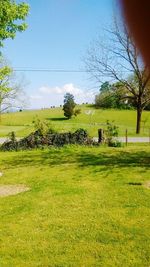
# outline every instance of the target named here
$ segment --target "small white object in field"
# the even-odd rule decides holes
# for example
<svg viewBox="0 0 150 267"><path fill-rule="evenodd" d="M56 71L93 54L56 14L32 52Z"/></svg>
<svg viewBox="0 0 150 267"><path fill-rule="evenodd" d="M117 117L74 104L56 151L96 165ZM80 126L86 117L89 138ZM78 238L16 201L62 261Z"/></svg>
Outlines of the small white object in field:
<svg viewBox="0 0 150 267"><path fill-rule="evenodd" d="M85 113L87 115L94 115L95 111L93 110L86 110Z"/></svg>
<svg viewBox="0 0 150 267"><path fill-rule="evenodd" d="M0 178L3 174L2 171L1 173L0 171Z"/></svg>

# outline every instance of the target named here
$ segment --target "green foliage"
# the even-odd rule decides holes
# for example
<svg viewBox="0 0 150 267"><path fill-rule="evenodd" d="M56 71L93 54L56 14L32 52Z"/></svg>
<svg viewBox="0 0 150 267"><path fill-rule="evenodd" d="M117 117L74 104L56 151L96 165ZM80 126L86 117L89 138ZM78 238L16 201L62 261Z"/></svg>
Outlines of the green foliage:
<svg viewBox="0 0 150 267"><path fill-rule="evenodd" d="M134 109L135 104L134 106L133 100L127 98L128 94L128 92L125 88L121 82L117 82L113 84L111 84L107 82L106 82L101 85L100 92L95 98L95 106L98 108L105 108L126 109Z"/></svg>
<svg viewBox="0 0 150 267"><path fill-rule="evenodd" d="M107 119L106 125L107 123L107 130L106 131L108 138L117 137L118 137L118 132L119 128L115 125L113 121L112 122L111 124Z"/></svg>
<svg viewBox="0 0 150 267"><path fill-rule="evenodd" d="M79 109L75 109L74 114L75 117L80 114L81 114L81 109L77 108Z"/></svg>
<svg viewBox="0 0 150 267"><path fill-rule="evenodd" d="M111 84L107 81L103 83L102 84L100 87L100 93L105 93L110 91L111 89Z"/></svg>
<svg viewBox="0 0 150 267"><path fill-rule="evenodd" d="M19 97L21 90L21 86L19 83L18 84L14 78L13 69L7 65L3 56L0 56L0 114L4 112L17 105L21 105L21 100L23 105L23 94L21 95L22 97L22 101L20 97L20 100Z"/></svg>
<svg viewBox="0 0 150 267"><path fill-rule="evenodd" d="M121 142L120 142L114 138L118 137L119 129L114 123L115 122L109 122L107 119L107 127L105 131L105 142L108 146L113 147L119 147L121 146Z"/></svg>
<svg viewBox="0 0 150 267"><path fill-rule="evenodd" d="M101 93L97 95L96 95L95 99L95 103L96 107L105 108L114 108L115 106L115 102L116 102L114 94L111 92L106 91L108 92Z"/></svg>
<svg viewBox="0 0 150 267"><path fill-rule="evenodd" d="M44 135L48 133L54 133L56 132L54 128L54 126L53 126L48 122L46 120L42 120L37 116L36 116L33 121L33 123L35 131L37 131L42 135Z"/></svg>
<svg viewBox="0 0 150 267"><path fill-rule="evenodd" d="M74 115L74 109L76 105L75 101L74 100L74 96L72 94L68 93L66 93L66 95L64 97L64 104L63 106L64 116L69 119Z"/></svg>
<svg viewBox="0 0 150 267"><path fill-rule="evenodd" d="M12 40L15 36L17 31L21 32L25 30L27 28L27 24L21 21L24 21L29 11L29 5L25 3L16 3L16 1L12 0L0 0L0 46L3 46L3 42L5 39L12 38Z"/></svg>
<svg viewBox="0 0 150 267"><path fill-rule="evenodd" d="M0 81L2 81L6 79L6 77L9 77L12 73L13 72L12 68L11 68L8 66L4 66L0 68ZM3 59L1 56L0 61L3 61Z"/></svg>
<svg viewBox="0 0 150 267"><path fill-rule="evenodd" d="M8 136L10 140L10 141L14 142L18 141L16 139L16 135L14 131L13 131L9 133Z"/></svg>
<svg viewBox="0 0 150 267"><path fill-rule="evenodd" d="M8 66L2 66L4 67L0 67L0 102L1 106L4 98L5 100L5 95L7 95L12 89L10 83L10 78L12 74L13 70ZM3 60L1 56L0 59L1 62Z"/></svg>

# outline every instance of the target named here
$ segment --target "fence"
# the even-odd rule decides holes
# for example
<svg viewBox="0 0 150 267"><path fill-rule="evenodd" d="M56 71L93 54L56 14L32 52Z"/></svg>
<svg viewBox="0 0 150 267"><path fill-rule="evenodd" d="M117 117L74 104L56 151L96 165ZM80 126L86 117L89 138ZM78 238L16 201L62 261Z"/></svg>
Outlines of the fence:
<svg viewBox="0 0 150 267"><path fill-rule="evenodd" d="M124 136L120 137L114 137L114 139L118 139L117 140L126 144L127 147L128 143L149 143L150 146L150 129L149 127L148 136L140 137L133 137L129 136L128 131L128 129L125 130ZM98 143L103 143L104 139L104 130L102 129L98 129Z"/></svg>

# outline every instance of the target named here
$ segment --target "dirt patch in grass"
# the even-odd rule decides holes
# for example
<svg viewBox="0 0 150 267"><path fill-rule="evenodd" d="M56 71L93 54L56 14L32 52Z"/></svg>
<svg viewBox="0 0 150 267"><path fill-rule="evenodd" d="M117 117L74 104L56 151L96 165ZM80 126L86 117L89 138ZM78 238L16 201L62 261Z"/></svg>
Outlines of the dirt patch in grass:
<svg viewBox="0 0 150 267"><path fill-rule="evenodd" d="M24 185L0 185L0 197L2 197L14 195L18 194L22 192L25 192L30 190L30 188Z"/></svg>
<svg viewBox="0 0 150 267"><path fill-rule="evenodd" d="M144 188L145 187L149 189L150 189L150 181L148 181L144 184Z"/></svg>

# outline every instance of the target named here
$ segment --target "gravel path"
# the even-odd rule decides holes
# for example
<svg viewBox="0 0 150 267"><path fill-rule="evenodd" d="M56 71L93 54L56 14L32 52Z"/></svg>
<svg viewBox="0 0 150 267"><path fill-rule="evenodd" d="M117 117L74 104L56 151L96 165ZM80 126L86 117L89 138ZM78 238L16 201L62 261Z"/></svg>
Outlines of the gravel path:
<svg viewBox="0 0 150 267"><path fill-rule="evenodd" d="M128 137L128 143L150 143L150 138L148 137ZM125 143L126 141L125 137L118 137L117 139L122 142ZM98 141L98 138L96 137L92 138L96 141Z"/></svg>
<svg viewBox="0 0 150 267"><path fill-rule="evenodd" d="M150 138L148 137L128 137L128 142L131 143L146 143L150 142ZM125 137L119 137L118 140L122 142L126 142L126 141Z"/></svg>

